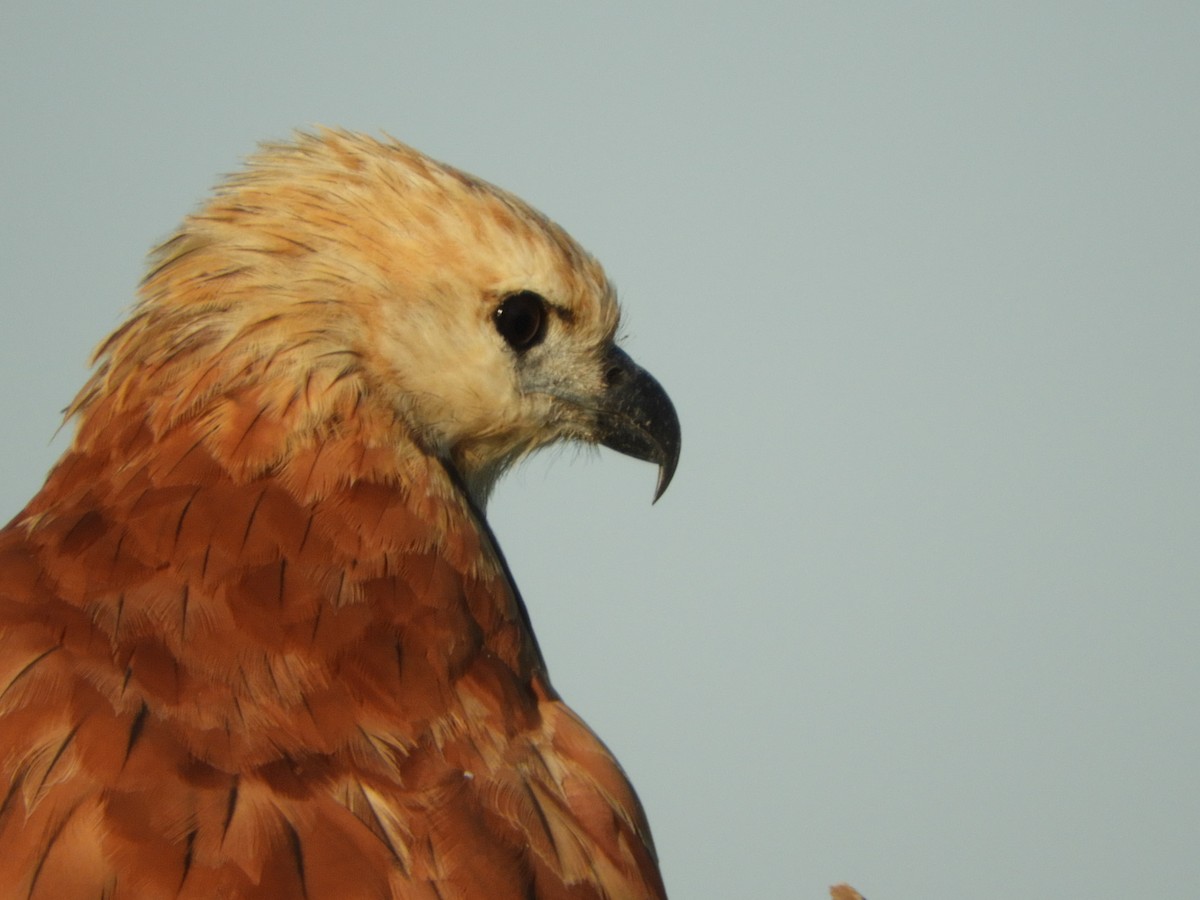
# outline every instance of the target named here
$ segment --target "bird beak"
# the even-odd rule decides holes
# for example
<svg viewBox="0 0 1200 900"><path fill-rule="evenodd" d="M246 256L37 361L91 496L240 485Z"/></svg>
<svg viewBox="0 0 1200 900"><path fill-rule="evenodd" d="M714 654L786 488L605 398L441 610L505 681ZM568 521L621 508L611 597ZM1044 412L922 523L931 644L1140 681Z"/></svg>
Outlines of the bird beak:
<svg viewBox="0 0 1200 900"><path fill-rule="evenodd" d="M681 443L680 423L672 403L657 380L634 362L626 353L614 345L605 356L605 377L606 389L601 399L595 438L603 445L635 458L656 463L660 467L654 501L658 500L668 487L677 466Z"/></svg>

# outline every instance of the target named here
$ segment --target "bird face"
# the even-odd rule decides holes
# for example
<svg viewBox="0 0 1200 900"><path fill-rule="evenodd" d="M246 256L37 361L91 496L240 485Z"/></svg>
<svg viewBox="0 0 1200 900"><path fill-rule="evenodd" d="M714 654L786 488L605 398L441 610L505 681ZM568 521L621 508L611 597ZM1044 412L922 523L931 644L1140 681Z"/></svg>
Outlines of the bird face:
<svg viewBox="0 0 1200 900"><path fill-rule="evenodd" d="M563 438L602 444L660 465L659 496L672 475L679 452L679 425L672 404L659 384L614 344L618 313L615 296L598 265L554 226L538 218L507 221L508 232L472 246L480 255L476 265L459 268L475 274L452 285L413 290L413 299L380 338L408 418L438 452L455 463L477 501L484 500L498 476L516 459ZM489 250L506 238L513 241L499 259ZM413 302L422 326L413 328Z"/></svg>

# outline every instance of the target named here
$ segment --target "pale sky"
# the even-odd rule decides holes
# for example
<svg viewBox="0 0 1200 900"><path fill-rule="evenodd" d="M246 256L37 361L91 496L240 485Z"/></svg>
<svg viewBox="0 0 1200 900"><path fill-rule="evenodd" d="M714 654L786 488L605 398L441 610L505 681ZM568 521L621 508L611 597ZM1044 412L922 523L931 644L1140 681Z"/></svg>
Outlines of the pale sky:
<svg viewBox="0 0 1200 900"><path fill-rule="evenodd" d="M51 441L94 347L129 307L147 251L259 142L317 122L391 135L517 193L560 222L602 260L623 295L628 349L673 395L684 427L683 457L672 489L652 508L653 468L609 453L548 452L508 477L492 503L491 520L524 594L557 687L619 756L646 804L672 898L824 898L827 884L847 879L872 900L1189 897L1200 889L1200 160L1200 6L1193 3L611 3L61 3L6 0L0 10L0 295L5 321L0 334L0 519L17 513L66 444L69 429Z"/></svg>

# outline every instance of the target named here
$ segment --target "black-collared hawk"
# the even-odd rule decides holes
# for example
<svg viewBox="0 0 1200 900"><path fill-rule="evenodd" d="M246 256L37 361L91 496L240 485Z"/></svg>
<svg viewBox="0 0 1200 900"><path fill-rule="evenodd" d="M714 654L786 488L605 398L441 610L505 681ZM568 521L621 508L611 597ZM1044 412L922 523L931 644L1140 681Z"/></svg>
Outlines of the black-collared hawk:
<svg viewBox="0 0 1200 900"><path fill-rule="evenodd" d="M643 809L616 760L552 689L524 606L483 515L490 490L501 473L533 450L563 439L605 445L660 466L659 494L673 475L680 449L679 422L664 389L617 346L618 304L601 267L558 226L510 194L393 142L325 129L263 148L155 251L133 313L98 349L94 374L73 403L74 440L39 492L0 535L0 897L24 900L268 900L649 900L666 896Z"/></svg>

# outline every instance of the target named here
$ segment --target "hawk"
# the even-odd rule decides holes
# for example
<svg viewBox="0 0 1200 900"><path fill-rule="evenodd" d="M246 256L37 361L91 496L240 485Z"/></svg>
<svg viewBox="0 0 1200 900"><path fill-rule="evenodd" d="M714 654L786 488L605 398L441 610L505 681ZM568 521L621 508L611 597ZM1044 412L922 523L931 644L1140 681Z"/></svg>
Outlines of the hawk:
<svg viewBox="0 0 1200 900"><path fill-rule="evenodd" d="M659 465L658 495L670 482L681 449L678 418L662 386L617 346L618 304L600 265L557 225L512 195L395 142L325 129L263 148L155 251L131 316L97 350L95 371L70 408L77 433L39 492L0 535L0 896L33 900L196 898L587 900L665 897L651 835L638 799L615 758L552 688L526 610L483 513L493 484L515 461L557 440L596 443Z"/></svg>

